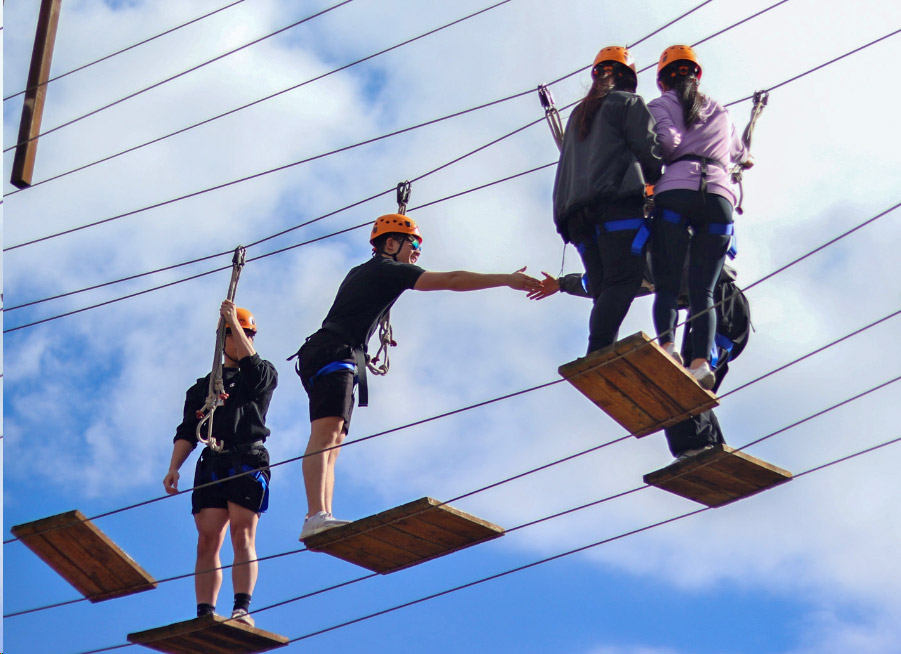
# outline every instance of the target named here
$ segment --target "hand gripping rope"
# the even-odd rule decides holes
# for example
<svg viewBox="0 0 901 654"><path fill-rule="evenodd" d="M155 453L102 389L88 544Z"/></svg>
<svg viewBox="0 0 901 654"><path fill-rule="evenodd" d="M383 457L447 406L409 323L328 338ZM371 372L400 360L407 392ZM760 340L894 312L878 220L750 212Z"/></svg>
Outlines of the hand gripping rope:
<svg viewBox="0 0 901 654"><path fill-rule="evenodd" d="M545 85L538 85L538 89L539 98L544 109L546 119L558 149L562 151L564 131L561 119L550 91Z"/></svg>
<svg viewBox="0 0 901 654"><path fill-rule="evenodd" d="M393 331L390 321L390 309L379 319L379 348L374 357L367 357L366 364L369 371L376 375L382 376L388 373L390 365L388 347L396 347L397 343L393 338ZM411 192L412 185L410 181L404 181L397 184L397 192L398 214L405 215ZM384 361L381 365L376 365L382 357Z"/></svg>
<svg viewBox="0 0 901 654"><path fill-rule="evenodd" d="M751 111L751 118L742 135L742 141L750 153L751 140L753 132L757 121L768 101L768 91L755 91L753 95L753 103ZM743 191L742 180L744 164L737 164L731 172L731 181L739 186L739 200L736 206L735 210L739 215L743 214L742 204L743 200Z"/></svg>
<svg viewBox="0 0 901 654"><path fill-rule="evenodd" d="M218 325L214 355L207 396L203 407L195 412L199 420L195 433L197 440L215 452L221 452L225 444L213 438L213 418L215 410L219 407L223 406L229 395L225 392L222 371L222 354L224 347L226 325L224 318L220 316ZM232 274L227 295L228 301L234 301L237 286L241 271L245 263L245 249L242 245L235 249L232 261Z"/></svg>

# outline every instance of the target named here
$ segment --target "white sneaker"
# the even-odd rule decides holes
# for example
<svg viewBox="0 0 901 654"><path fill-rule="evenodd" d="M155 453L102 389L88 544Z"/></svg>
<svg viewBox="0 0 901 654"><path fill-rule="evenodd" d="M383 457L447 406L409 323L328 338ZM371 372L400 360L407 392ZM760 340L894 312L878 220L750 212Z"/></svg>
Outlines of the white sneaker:
<svg viewBox="0 0 901 654"><path fill-rule="evenodd" d="M689 369L690 374L694 377L701 387L707 390L711 390L715 384L716 378L708 363L706 361L695 369Z"/></svg>
<svg viewBox="0 0 901 654"><path fill-rule="evenodd" d="M248 613L245 609L235 609L232 613L231 618L236 622L240 622L247 625L251 627L255 627L255 621Z"/></svg>
<svg viewBox="0 0 901 654"><path fill-rule="evenodd" d="M713 445L707 445L700 448L692 449L685 451L676 457L676 461L682 461L688 459L708 450L713 449Z"/></svg>
<svg viewBox="0 0 901 654"><path fill-rule="evenodd" d="M350 521L338 520L328 512L319 512L306 518L300 536L301 541L309 537L326 530L348 524L350 524Z"/></svg>
<svg viewBox="0 0 901 654"><path fill-rule="evenodd" d="M681 366L685 365L683 359L681 355L675 348L674 344L671 340L662 348Z"/></svg>

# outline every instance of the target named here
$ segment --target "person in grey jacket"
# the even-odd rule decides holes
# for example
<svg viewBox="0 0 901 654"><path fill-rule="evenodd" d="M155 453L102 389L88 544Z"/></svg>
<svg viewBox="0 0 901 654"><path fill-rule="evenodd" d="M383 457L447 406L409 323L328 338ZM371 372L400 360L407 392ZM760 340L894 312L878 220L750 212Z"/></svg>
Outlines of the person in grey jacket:
<svg viewBox="0 0 901 654"><path fill-rule="evenodd" d="M712 389L717 379L708 360L714 344L716 317L713 308L713 292L722 270L733 232L732 210L735 198L728 167L733 162L748 168L753 164L725 108L697 90L702 70L696 55L690 46L676 45L664 50L658 65L658 85L663 95L649 103L666 164L665 172L655 187L655 217L653 223L651 261L655 285L654 322L660 345L682 364L682 359L674 345L677 307L683 268L688 253L688 288L692 359L688 369L702 387Z"/></svg>
<svg viewBox="0 0 901 654"><path fill-rule="evenodd" d="M644 214L645 186L660 178L662 165L654 128L654 120L642 98L636 94L637 74L633 58L624 47L610 46L602 49L595 58L590 89L568 120L556 174L553 196L554 221L564 242L572 242L578 250L586 270L588 291L594 301L590 319L588 353L612 344L616 341L620 326L642 282L645 263L645 243L648 233Z"/></svg>

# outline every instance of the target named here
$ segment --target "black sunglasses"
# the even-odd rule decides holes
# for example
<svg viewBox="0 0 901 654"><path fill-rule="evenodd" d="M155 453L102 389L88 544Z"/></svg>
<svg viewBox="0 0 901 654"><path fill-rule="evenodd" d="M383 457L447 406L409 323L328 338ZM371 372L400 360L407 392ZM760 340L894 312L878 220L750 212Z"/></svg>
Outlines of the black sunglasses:
<svg viewBox="0 0 901 654"><path fill-rule="evenodd" d="M251 330L245 329L243 331L248 338L254 338L256 333ZM226 327L225 331L225 335L228 336L228 335L232 335L232 331L230 327Z"/></svg>

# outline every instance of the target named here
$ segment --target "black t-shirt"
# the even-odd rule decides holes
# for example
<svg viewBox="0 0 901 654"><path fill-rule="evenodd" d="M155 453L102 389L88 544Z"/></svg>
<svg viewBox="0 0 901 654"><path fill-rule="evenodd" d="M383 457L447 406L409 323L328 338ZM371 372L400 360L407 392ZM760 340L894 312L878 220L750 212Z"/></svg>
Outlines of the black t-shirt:
<svg viewBox="0 0 901 654"><path fill-rule="evenodd" d="M264 424L273 392L277 385L277 371L271 362L262 359L258 353L240 360L238 368L223 368L224 391L229 395L222 407L217 408L213 417L213 437L229 446L266 439L271 432ZM209 387L209 374L195 383L186 393L182 422L177 428L174 440L186 440L196 447L197 443L195 431L199 421L195 412L203 407Z"/></svg>
<svg viewBox="0 0 901 654"><path fill-rule="evenodd" d="M341 327L344 333L353 338L354 342L346 344L352 346L365 345L373 334L381 317L405 290L412 289L424 269L416 265L398 262L390 258L377 255L370 260L351 269L340 286L332 306L322 324L333 323Z"/></svg>

